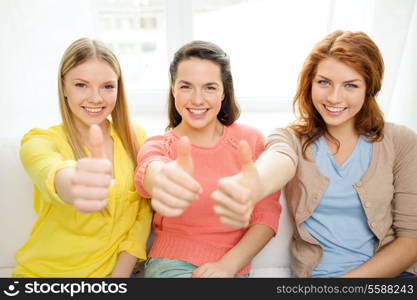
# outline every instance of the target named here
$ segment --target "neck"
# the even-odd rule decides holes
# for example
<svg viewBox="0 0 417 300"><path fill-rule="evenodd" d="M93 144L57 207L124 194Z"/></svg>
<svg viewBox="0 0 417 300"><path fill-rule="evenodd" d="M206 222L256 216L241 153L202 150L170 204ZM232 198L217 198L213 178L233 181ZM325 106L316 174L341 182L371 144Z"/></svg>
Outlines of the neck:
<svg viewBox="0 0 417 300"><path fill-rule="evenodd" d="M90 126L83 123L77 120L75 120L75 124L81 136L83 141L87 141L88 139ZM104 121L99 124L98 125L102 131L104 137L106 137L108 134L109 136L109 129L110 125L108 120L106 118Z"/></svg>
<svg viewBox="0 0 417 300"><path fill-rule="evenodd" d="M187 126L187 127L181 122L177 127L173 128L175 133L180 136L187 136L192 144L200 146L207 147L214 146L218 142L221 137L223 133L224 125L217 120L216 122L207 127L203 128L194 128Z"/></svg>
<svg viewBox="0 0 417 300"><path fill-rule="evenodd" d="M342 144L346 142L348 142L354 140L356 141L359 135L355 130L353 122L338 126L328 126L327 128L328 132Z"/></svg>

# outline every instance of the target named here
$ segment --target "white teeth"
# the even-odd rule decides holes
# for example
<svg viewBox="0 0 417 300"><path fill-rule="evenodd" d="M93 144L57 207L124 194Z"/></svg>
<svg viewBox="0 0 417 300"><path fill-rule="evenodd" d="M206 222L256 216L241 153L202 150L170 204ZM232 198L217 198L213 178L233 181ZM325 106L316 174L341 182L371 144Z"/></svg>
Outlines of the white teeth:
<svg viewBox="0 0 417 300"><path fill-rule="evenodd" d="M99 112L103 109L102 107L98 108L94 108L84 107L86 111L87 110L88 112L95 113Z"/></svg>
<svg viewBox="0 0 417 300"><path fill-rule="evenodd" d="M346 109L343 107L334 107L326 106L325 104L325 108L330 111L333 112L340 112Z"/></svg>
<svg viewBox="0 0 417 300"><path fill-rule="evenodd" d="M208 110L206 109L189 109L190 112L194 114L202 114L206 112Z"/></svg>

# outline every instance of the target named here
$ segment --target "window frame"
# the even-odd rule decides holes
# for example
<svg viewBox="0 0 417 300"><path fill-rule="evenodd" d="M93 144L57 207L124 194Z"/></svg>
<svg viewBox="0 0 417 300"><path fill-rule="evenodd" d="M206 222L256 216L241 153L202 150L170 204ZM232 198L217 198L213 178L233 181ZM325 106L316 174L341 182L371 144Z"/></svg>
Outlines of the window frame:
<svg viewBox="0 0 417 300"><path fill-rule="evenodd" d="M175 52L183 45L193 40L193 8L192 1L186 0L165 0L166 35L167 47L166 54L168 58L167 61L170 62ZM167 106L168 90L156 90L130 89L126 91L130 100L129 106L133 112L148 112L152 113L161 112L161 108L165 111ZM287 97L271 96L262 96L258 97L241 95L243 96L238 96L238 102L242 111L263 112L287 112L292 110L292 99ZM167 69L167 77L169 75Z"/></svg>

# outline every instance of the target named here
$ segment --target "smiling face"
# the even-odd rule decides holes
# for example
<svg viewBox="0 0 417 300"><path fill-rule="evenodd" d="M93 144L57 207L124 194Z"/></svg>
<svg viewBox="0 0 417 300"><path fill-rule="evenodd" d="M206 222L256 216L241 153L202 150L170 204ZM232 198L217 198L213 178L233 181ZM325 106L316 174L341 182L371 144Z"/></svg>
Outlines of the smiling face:
<svg viewBox="0 0 417 300"><path fill-rule="evenodd" d="M216 119L219 112L224 98L224 90L222 82L220 66L209 60L192 57L179 63L172 89L172 93L175 100L175 108L182 118L181 122L178 126L183 133L215 129L220 122Z"/></svg>
<svg viewBox="0 0 417 300"><path fill-rule="evenodd" d="M332 58L327 58L320 62L317 67L316 73L312 83L312 98L314 106L322 117L330 131L341 128L349 127L354 131L354 123L356 114L361 110L365 99L366 88L366 84L363 77L352 68L336 59Z"/></svg>
<svg viewBox="0 0 417 300"><path fill-rule="evenodd" d="M92 58L78 65L69 71L65 76L63 80L64 86L64 94L68 102L70 109L74 115L77 126L83 128L89 127L93 124L103 125L108 115L110 115L116 105L118 86L118 78L116 74L109 64L103 61Z"/></svg>

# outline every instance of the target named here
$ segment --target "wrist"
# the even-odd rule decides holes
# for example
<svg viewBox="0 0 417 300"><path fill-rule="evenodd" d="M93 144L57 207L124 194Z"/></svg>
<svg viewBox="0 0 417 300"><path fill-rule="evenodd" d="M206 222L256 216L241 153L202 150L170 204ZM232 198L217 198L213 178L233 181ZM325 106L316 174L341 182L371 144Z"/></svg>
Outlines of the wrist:
<svg viewBox="0 0 417 300"><path fill-rule="evenodd" d="M75 167L67 167L58 171L55 175L54 184L55 190L59 197L66 202L71 204L73 203L72 190L72 179L76 171Z"/></svg>
<svg viewBox="0 0 417 300"><path fill-rule="evenodd" d="M107 277L112 278L130 278L131 274L132 273L128 273L128 274L123 272L119 273L120 272L114 272L109 276Z"/></svg>
<svg viewBox="0 0 417 300"><path fill-rule="evenodd" d="M235 259L228 259L228 258L224 256L217 262L222 265L224 270L225 270L234 276L241 268L242 267L238 265L240 264L237 264Z"/></svg>
<svg viewBox="0 0 417 300"><path fill-rule="evenodd" d="M266 193L268 193L267 188L261 180L259 179L254 186L253 193L252 198L251 196L252 206L255 206L259 201L269 195Z"/></svg>

